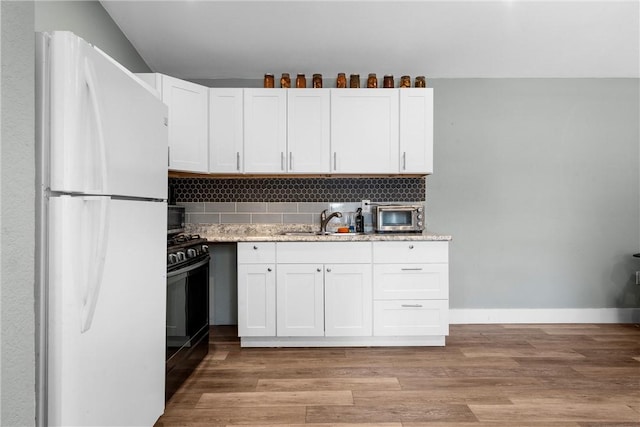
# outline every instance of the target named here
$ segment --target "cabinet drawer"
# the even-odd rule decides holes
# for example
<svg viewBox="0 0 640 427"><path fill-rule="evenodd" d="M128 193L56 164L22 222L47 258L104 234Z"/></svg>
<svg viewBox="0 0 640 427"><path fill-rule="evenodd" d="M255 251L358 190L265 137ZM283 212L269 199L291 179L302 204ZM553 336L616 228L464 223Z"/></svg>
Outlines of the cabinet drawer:
<svg viewBox="0 0 640 427"><path fill-rule="evenodd" d="M373 242L373 263L448 263L448 242L399 241L391 242Z"/></svg>
<svg viewBox="0 0 640 427"><path fill-rule="evenodd" d="M374 299L380 300L385 299L448 299L448 264L378 264L374 266Z"/></svg>
<svg viewBox="0 0 640 427"><path fill-rule="evenodd" d="M240 264L269 263L275 263L276 257L276 247L274 242L240 242L237 246L237 262Z"/></svg>
<svg viewBox="0 0 640 427"><path fill-rule="evenodd" d="M277 247L277 263L312 263L331 264L354 263L371 263L371 242L280 242Z"/></svg>
<svg viewBox="0 0 640 427"><path fill-rule="evenodd" d="M449 326L448 317L448 301L444 300L395 300L391 301L374 301L374 336L409 336L432 335L448 335Z"/></svg>

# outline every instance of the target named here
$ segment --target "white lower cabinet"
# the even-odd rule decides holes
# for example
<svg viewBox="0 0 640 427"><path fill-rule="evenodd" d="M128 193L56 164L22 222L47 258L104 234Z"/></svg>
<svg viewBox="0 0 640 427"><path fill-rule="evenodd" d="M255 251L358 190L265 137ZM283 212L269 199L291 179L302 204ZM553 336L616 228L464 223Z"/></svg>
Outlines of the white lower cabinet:
<svg viewBox="0 0 640 427"><path fill-rule="evenodd" d="M277 309L277 337L303 336L368 336L372 335L371 280L371 265L364 264L278 264L277 269L276 303Z"/></svg>
<svg viewBox="0 0 640 427"><path fill-rule="evenodd" d="M274 264L239 264L238 269L238 336L274 336L276 332L276 291L275 268Z"/></svg>
<svg viewBox="0 0 640 427"><path fill-rule="evenodd" d="M449 280L448 275L448 242L373 242L374 297L373 306L374 313L373 336L417 336L448 335L449 324L448 313Z"/></svg>
<svg viewBox="0 0 640 427"><path fill-rule="evenodd" d="M276 298L277 312L277 336L324 336L324 317L323 266L311 264L279 264L277 272Z"/></svg>
<svg viewBox="0 0 640 427"><path fill-rule="evenodd" d="M256 337L275 336L276 332L276 277L275 254L275 243L264 243L239 243L237 248L238 270L238 336Z"/></svg>
<svg viewBox="0 0 640 427"><path fill-rule="evenodd" d="M324 285L325 295L325 336L372 336L372 308L371 304L372 296L371 264L331 264L325 266L325 281Z"/></svg>
<svg viewBox="0 0 640 427"><path fill-rule="evenodd" d="M238 330L242 346L361 346L384 345L444 345L444 338L448 333L448 242L414 242L395 241L391 242L312 242L238 243Z"/></svg>

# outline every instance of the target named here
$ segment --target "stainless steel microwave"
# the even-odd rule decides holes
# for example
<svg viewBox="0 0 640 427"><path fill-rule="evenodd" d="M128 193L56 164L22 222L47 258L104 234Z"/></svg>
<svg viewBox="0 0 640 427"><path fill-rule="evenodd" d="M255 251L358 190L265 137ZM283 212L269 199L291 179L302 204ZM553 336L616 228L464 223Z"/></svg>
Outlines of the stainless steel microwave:
<svg viewBox="0 0 640 427"><path fill-rule="evenodd" d="M173 205L168 205L167 226L167 235L183 233L185 228L185 207L181 206Z"/></svg>
<svg viewBox="0 0 640 427"><path fill-rule="evenodd" d="M373 227L375 232L422 232L424 229L424 206L420 204L413 204L409 205L381 205L373 206L372 217Z"/></svg>

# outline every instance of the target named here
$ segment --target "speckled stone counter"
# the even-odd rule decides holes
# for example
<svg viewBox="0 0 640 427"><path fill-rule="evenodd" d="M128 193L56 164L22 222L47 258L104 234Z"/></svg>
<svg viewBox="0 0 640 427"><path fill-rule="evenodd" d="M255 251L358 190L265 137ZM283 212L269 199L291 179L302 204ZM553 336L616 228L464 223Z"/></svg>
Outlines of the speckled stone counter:
<svg viewBox="0 0 640 427"><path fill-rule="evenodd" d="M275 242L310 242L333 241L448 241L453 238L449 235L444 235L426 231L422 233L366 233L362 234L352 233L345 233L324 235L306 234L291 235L286 233L310 233L318 230L318 225L300 224L187 224L186 232L192 234L198 234L213 243L262 241Z"/></svg>

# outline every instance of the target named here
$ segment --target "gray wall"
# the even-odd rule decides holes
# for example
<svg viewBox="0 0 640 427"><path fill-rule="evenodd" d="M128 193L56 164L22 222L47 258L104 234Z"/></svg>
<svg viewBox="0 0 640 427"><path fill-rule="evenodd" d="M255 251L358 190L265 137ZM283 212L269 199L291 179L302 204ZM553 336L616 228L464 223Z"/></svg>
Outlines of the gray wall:
<svg viewBox="0 0 640 427"><path fill-rule="evenodd" d="M35 31L69 30L73 32L87 41L94 44L132 72L147 72L151 71L147 65L98 1L58 1L49 0L35 2Z"/></svg>
<svg viewBox="0 0 640 427"><path fill-rule="evenodd" d="M35 336L34 281L35 220L34 95L34 32L33 3L25 1L14 2L2 1L0 5L1 37L1 97L0 210L1 313L0 318L1 347L0 356L0 426L24 426L33 425L35 421Z"/></svg>
<svg viewBox="0 0 640 427"><path fill-rule="evenodd" d="M427 180L427 217L429 229L454 235L451 245L451 308L595 308L640 306L640 288L632 280L633 271L640 270L640 261L630 256L640 251L639 79L432 79L435 95L435 171Z"/></svg>

